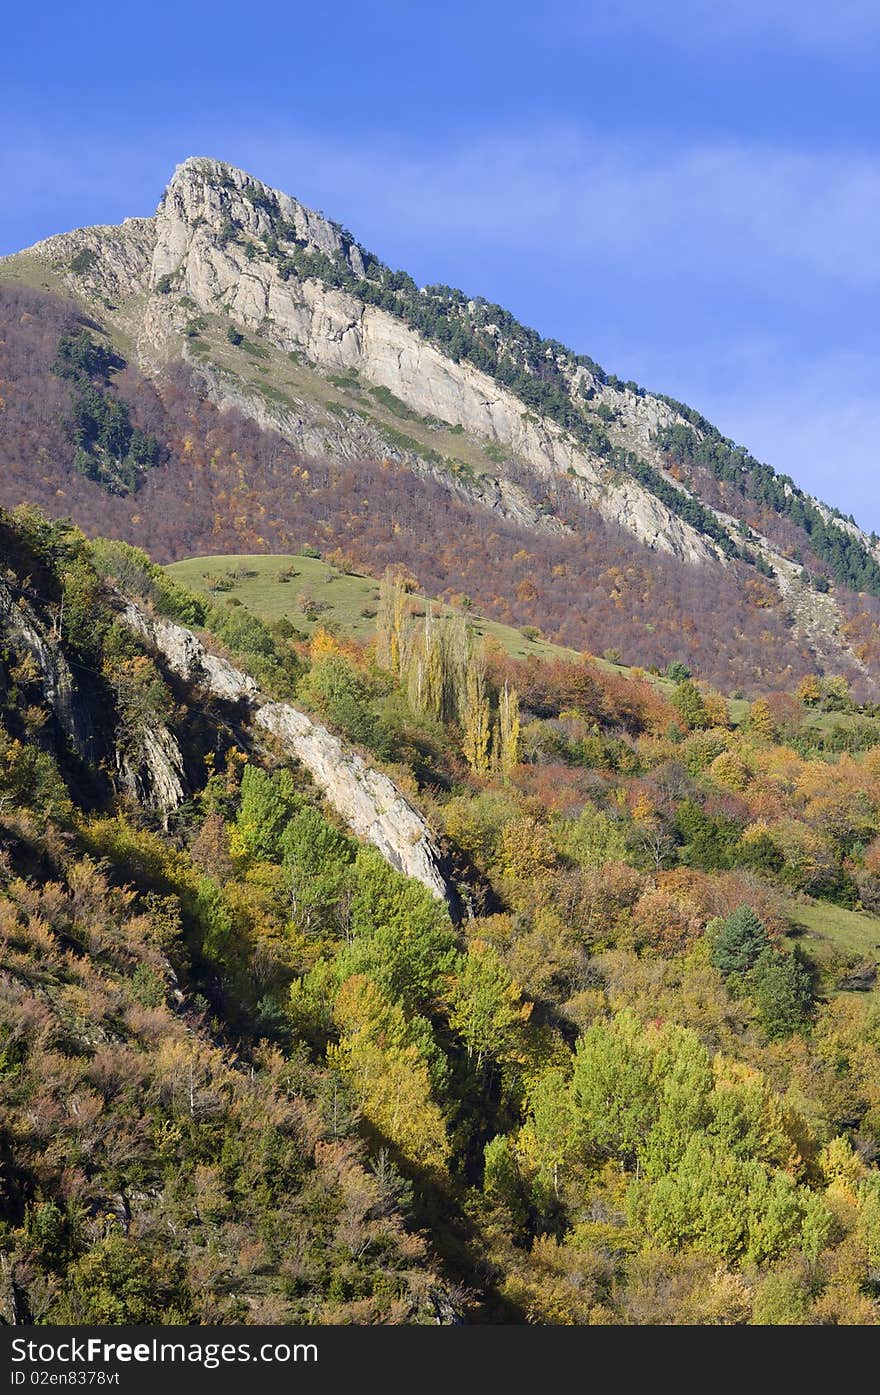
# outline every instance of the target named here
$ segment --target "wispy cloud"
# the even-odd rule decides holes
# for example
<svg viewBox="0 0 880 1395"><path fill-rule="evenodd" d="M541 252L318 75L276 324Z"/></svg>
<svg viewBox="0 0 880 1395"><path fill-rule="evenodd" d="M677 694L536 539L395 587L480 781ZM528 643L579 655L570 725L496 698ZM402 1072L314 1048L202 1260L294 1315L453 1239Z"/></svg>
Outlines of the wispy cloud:
<svg viewBox="0 0 880 1395"><path fill-rule="evenodd" d="M655 144L600 141L567 128L518 135L486 136L470 145L424 155L395 141L341 146L302 139L252 148L265 177L340 214L379 252L438 279L447 267L461 269L466 290L488 291L467 268L499 258L519 268L519 282L541 271L546 305L538 328L564 338L561 321L578 347L606 361L600 345L614 343L609 368L694 402L727 432L831 502L880 527L875 465L880 429L880 357L862 348L871 338L880 287L880 159L754 144L701 143L670 150Z"/></svg>
<svg viewBox="0 0 880 1395"><path fill-rule="evenodd" d="M804 488L856 517L863 526L880 530L880 495L877 488L880 399L875 388L880 378L880 351L860 351L805 343L802 355L792 354L790 343L762 334L696 342L690 349L669 352L655 333L639 350L637 367L649 383L657 372L665 372L676 385L676 392L695 405L727 435L749 447L756 456L791 476Z"/></svg>
<svg viewBox="0 0 880 1395"><path fill-rule="evenodd" d="M149 212L177 160L190 153L211 153L241 164L267 180L351 223L355 233L381 253L390 245L417 244L421 248L485 246L507 253L535 254L549 260L588 256L604 265L625 264L633 276L680 275L748 282L752 291L785 296L806 275L847 287L870 288L880 285L880 158L828 151L807 153L768 145L724 143L691 144L671 150L648 142L602 141L565 127L521 134L486 135L469 143L423 151L391 139L354 137L351 142L235 134L213 137L211 149L185 150L166 139L140 158L106 146L72 165L65 153L36 146L0 151L0 180L17 191L13 202L33 206L90 199L95 218L112 217L120 197L129 199L129 212Z"/></svg>
<svg viewBox="0 0 880 1395"><path fill-rule="evenodd" d="M828 50L855 49L880 38L880 10L874 0L840 0L834 5L822 0L691 0L617 0L612 6L589 0L573 4L567 3L554 8L554 22L567 25L570 33L647 35L652 39L682 47L694 44L720 46L732 43L779 39L800 46Z"/></svg>

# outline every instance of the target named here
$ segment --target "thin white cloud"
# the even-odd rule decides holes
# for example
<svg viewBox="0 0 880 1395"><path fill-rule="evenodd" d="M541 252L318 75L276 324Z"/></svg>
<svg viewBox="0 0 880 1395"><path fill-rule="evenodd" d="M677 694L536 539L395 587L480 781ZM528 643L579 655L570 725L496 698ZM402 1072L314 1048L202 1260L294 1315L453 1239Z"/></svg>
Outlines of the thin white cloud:
<svg viewBox="0 0 880 1395"><path fill-rule="evenodd" d="M880 38L880 11L875 0L839 0L833 5L824 0L725 0L616 0L611 6L594 0L557 6L553 12L553 24L562 23L570 33L586 36L641 35L681 48L696 45L717 47L742 42L780 41L806 48L818 48L826 54L843 49L853 51Z"/></svg>
<svg viewBox="0 0 880 1395"><path fill-rule="evenodd" d="M485 136L465 145L424 153L393 141L355 139L345 144L304 137L267 140L263 137L216 138L211 152L176 149L164 159L152 152L133 161L129 152L105 148L74 164L59 151L7 147L0 155L0 179L15 192L9 206L50 207L90 199L96 220L114 217L121 197L130 198L132 213L148 213L177 161L189 153L210 153L243 165L261 177L351 223L354 233L383 254L392 246L416 243L425 251L450 245L538 255L551 262L587 256L606 268L624 264L634 276L688 275L783 295L805 276L862 290L880 285L880 158L827 151L814 154L761 145L695 144L677 149L587 137L565 128L517 135ZM143 188L155 184L145 203Z"/></svg>
<svg viewBox="0 0 880 1395"><path fill-rule="evenodd" d="M765 375L750 380L747 393L722 379L707 384L703 394L704 410L729 434L750 444L753 452L796 480L803 487L854 516L862 526L880 531L880 501L877 490L878 444L880 437L880 405L875 386L880 378L880 356L842 353L830 354L800 365L764 363Z"/></svg>
<svg viewBox="0 0 880 1395"><path fill-rule="evenodd" d="M880 379L880 353L805 344L806 353L797 356L790 342L762 333L711 338L671 349L653 326L650 338L638 346L633 367L634 377L694 404L726 435L747 446L757 458L792 476L800 486L855 517L863 527L880 529L880 495L877 485L880 432L880 399L875 388Z"/></svg>

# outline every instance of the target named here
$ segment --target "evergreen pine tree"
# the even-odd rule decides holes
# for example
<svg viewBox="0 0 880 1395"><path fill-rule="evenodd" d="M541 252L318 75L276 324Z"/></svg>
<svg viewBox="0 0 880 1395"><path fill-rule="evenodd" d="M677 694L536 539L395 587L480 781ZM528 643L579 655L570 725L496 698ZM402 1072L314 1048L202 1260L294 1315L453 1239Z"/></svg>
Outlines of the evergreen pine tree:
<svg viewBox="0 0 880 1395"><path fill-rule="evenodd" d="M715 940L712 950L712 962L725 977L736 974L745 974L754 966L761 954L769 948L769 938L762 922L750 907L743 905L731 914L724 923Z"/></svg>

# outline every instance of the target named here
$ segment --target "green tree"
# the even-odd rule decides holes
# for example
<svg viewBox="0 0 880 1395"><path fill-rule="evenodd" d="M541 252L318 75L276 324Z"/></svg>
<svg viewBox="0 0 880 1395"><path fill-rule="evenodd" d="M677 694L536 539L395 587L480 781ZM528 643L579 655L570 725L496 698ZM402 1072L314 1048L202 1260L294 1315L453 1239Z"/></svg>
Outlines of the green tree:
<svg viewBox="0 0 880 1395"><path fill-rule="evenodd" d="M532 1004L522 1002L521 992L491 946L479 940L474 940L469 943L467 955L460 956L447 991L450 1026L465 1043L469 1060L473 1059L479 1069L488 1058L499 1061L516 1052L518 1031L529 1016Z"/></svg>
<svg viewBox="0 0 880 1395"><path fill-rule="evenodd" d="M653 1075L653 1056L637 1017L628 1008L609 1022L594 1022L579 1041L576 1048L572 1086L573 1099L578 1112L578 1128L584 1144L589 1150L627 1162L634 1162L637 1150L657 1118L658 1106Z"/></svg>
<svg viewBox="0 0 880 1395"><path fill-rule="evenodd" d="M556 1067L543 1072L529 1093L529 1108L526 1123L517 1140L517 1149L539 1178L552 1182L554 1195L558 1197L561 1172L576 1158L581 1137L571 1081Z"/></svg>
<svg viewBox="0 0 880 1395"><path fill-rule="evenodd" d="M314 662L308 676L299 684L299 694L350 739L385 754L389 751L389 735L371 709L372 694L368 682L344 655L331 653Z"/></svg>
<svg viewBox="0 0 880 1395"><path fill-rule="evenodd" d="M525 1229L529 1211L529 1196L510 1137L499 1133L484 1146L484 1178L483 1187L484 1195L492 1202L503 1207L507 1213L511 1227L518 1232Z"/></svg>
<svg viewBox="0 0 880 1395"><path fill-rule="evenodd" d="M689 865L711 870L731 867L737 859L740 847L741 827L733 820L721 814L713 816L700 807L693 799L685 799L678 807L675 814L675 825L684 842L680 858Z"/></svg>
<svg viewBox="0 0 880 1395"><path fill-rule="evenodd" d="M351 906L351 943L344 948L339 958L339 972L344 975L362 973L371 975L391 1001L402 1003L408 1013L431 1008L435 1002L438 982L452 970L456 953L455 940L447 909L418 882L395 872L374 848L361 847L353 863L354 889Z"/></svg>
<svg viewBox="0 0 880 1395"><path fill-rule="evenodd" d="M695 1032L675 1026L667 1026L661 1033L655 1045L654 1075L658 1101L658 1116L640 1152L646 1174L653 1177L663 1176L678 1164L692 1136L707 1126L711 1116L710 1099L714 1083L711 1059L707 1050Z"/></svg>
<svg viewBox="0 0 880 1395"><path fill-rule="evenodd" d="M195 913L201 932L200 954L223 982L227 991L241 1002L246 1002L253 997L252 987L247 967L250 946L247 939L236 926L220 889L209 877L202 877L198 883L195 902Z"/></svg>
<svg viewBox="0 0 880 1395"><path fill-rule="evenodd" d="M241 783L241 802L231 841L232 852L278 861L282 854L282 835L301 801L289 771L283 770L270 773L250 762L244 767Z"/></svg>
<svg viewBox="0 0 880 1395"><path fill-rule="evenodd" d="M752 969L750 988L760 1013L762 1024L771 1037L785 1036L804 1027L812 1012L814 997L811 976L797 949L783 954L767 948L759 956Z"/></svg>
<svg viewBox="0 0 880 1395"><path fill-rule="evenodd" d="M328 1064L351 1081L368 1124L397 1148L408 1161L419 1166L444 1169L451 1153L442 1113L432 1097L429 1071L400 1007L386 1000L377 984L364 975L355 975L341 987L334 1013L342 1032L339 1044L328 1049Z"/></svg>
<svg viewBox="0 0 880 1395"><path fill-rule="evenodd" d="M711 952L712 963L725 977L746 974L769 947L769 938L763 924L751 908L743 904L724 921L714 940Z"/></svg>
<svg viewBox="0 0 880 1395"><path fill-rule="evenodd" d="M280 841L283 864L290 877L293 914L296 921L308 930L328 920L351 885L349 870L355 854L355 846L351 840L330 825L316 808L306 804L288 822Z"/></svg>
<svg viewBox="0 0 880 1395"><path fill-rule="evenodd" d="M68 1272L68 1291L70 1296L70 1312L59 1316L62 1321L93 1325L136 1325L187 1322L190 1305L181 1261L115 1232L88 1251Z"/></svg>
<svg viewBox="0 0 880 1395"><path fill-rule="evenodd" d="M691 729L707 727L709 719L703 699L696 685L689 678L679 682L671 699L672 704L676 709L687 727Z"/></svg>

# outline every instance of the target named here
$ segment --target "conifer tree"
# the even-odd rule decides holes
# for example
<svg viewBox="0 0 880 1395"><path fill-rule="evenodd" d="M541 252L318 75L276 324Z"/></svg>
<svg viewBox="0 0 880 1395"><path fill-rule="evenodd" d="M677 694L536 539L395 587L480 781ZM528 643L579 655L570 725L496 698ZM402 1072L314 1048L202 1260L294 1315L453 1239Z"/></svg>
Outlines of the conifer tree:
<svg viewBox="0 0 880 1395"><path fill-rule="evenodd" d="M712 948L712 962L725 977L734 974L745 974L754 966L760 956L769 947L769 939L763 923L749 906L742 905L729 916L718 933Z"/></svg>
<svg viewBox="0 0 880 1395"><path fill-rule="evenodd" d="M709 719L703 699L698 688L690 679L686 679L678 684L671 701L688 728L693 729L706 727L709 723Z"/></svg>

